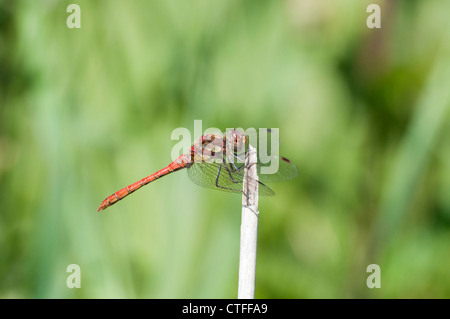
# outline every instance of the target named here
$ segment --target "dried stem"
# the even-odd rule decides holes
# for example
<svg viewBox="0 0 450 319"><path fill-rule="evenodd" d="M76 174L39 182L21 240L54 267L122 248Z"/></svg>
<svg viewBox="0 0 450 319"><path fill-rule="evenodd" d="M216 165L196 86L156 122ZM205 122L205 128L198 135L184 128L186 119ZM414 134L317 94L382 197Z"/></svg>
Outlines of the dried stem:
<svg viewBox="0 0 450 319"><path fill-rule="evenodd" d="M243 185L242 210L241 228L240 249L239 274L238 299L253 299L255 290L255 281L256 259L257 246L258 210L258 183L254 182L258 180L257 171L257 153L255 147L249 146L249 150L246 157L245 170Z"/></svg>

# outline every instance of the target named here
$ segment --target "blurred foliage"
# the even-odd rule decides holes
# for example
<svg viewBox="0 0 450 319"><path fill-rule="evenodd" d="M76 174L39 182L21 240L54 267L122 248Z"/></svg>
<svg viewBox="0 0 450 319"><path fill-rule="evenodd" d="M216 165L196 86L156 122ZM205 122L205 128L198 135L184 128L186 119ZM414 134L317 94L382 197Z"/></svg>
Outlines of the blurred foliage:
<svg viewBox="0 0 450 319"><path fill-rule="evenodd" d="M278 195L260 200L256 298L450 298L450 128L450 26L448 1L357 1L353 0L215 1L26 0L16 1L0 0L0 298L236 298L240 226L240 197L195 186L182 171L148 186L99 215L95 210L107 195L169 164L172 146L171 131L179 126L193 130L194 119L203 120L203 127L280 127L280 153L295 162L301 174L293 181L272 185ZM382 12L382 29L367 29L367 4L380 3ZM74 263L81 266L82 289L66 288L66 266ZM81 29L68 29L66 7L73 2L81 6ZM367 289L367 265L375 263L381 266L381 289Z"/></svg>

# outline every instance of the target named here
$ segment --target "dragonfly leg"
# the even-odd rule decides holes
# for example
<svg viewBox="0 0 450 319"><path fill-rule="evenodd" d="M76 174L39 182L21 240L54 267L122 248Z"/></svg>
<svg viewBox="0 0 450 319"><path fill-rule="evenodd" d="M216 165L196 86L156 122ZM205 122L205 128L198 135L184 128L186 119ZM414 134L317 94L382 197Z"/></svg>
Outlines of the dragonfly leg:
<svg viewBox="0 0 450 319"><path fill-rule="evenodd" d="M240 166L242 167L237 167L233 160L229 163L233 165L230 165L230 169L236 172L238 172L242 171L243 168L245 168L245 165ZM236 159L243 163L245 162L244 160L237 155L233 153L232 152L232 156Z"/></svg>
<svg viewBox="0 0 450 319"><path fill-rule="evenodd" d="M236 159L243 163L246 162L238 156L236 154L232 153L232 156ZM237 167L234 161L231 161L232 166L235 171L239 171L241 169Z"/></svg>
<svg viewBox="0 0 450 319"><path fill-rule="evenodd" d="M222 162L219 166L217 175L215 183L216 187L223 189L231 190L236 192L237 190L231 188L225 187L219 185L219 180L223 163ZM239 183L239 182L234 180L231 174L231 173L226 165L224 166L228 173L230 177L234 184L235 183Z"/></svg>
<svg viewBox="0 0 450 319"><path fill-rule="evenodd" d="M233 166L232 166L230 162L230 167L228 168L225 164L225 168L226 168L228 173L230 177L234 184L235 183L240 183L237 181L235 181L231 174L231 170L235 171L233 172L238 172L245 168L245 165L241 167L237 168L232 162ZM266 185L258 180L257 179L258 184L264 186L262 187L269 188ZM250 163L250 165L256 165L256 163Z"/></svg>
<svg viewBox="0 0 450 319"><path fill-rule="evenodd" d="M238 172L242 170L242 167L239 167L236 171L231 164L232 163L229 163L229 167L226 163L224 166L221 162L218 167L217 173L215 181L215 186L218 188L227 190L235 192L243 192L234 188L230 188L225 186L220 185L220 174L223 173L222 170L223 169L227 171L228 177L231 182L235 184L241 184L243 180L240 180L236 179L236 176L233 176L233 173ZM262 189L264 194L273 195L273 191L263 183L258 180L254 180L254 182L257 182L261 191ZM239 175L239 177L243 177L241 176Z"/></svg>
<svg viewBox="0 0 450 319"><path fill-rule="evenodd" d="M237 167L233 168L230 162L230 166L229 168L226 164L225 166L225 170L226 169L229 176L233 183L240 183L240 182L235 180L232 175L231 172L231 170L238 171L239 169Z"/></svg>
<svg viewBox="0 0 450 319"><path fill-rule="evenodd" d="M218 171L216 178L215 184L218 188L219 187L218 183L221 171L222 166L222 162L219 166Z"/></svg>
<svg viewBox="0 0 450 319"><path fill-rule="evenodd" d="M243 168L244 170L246 166L244 165L238 168L233 162L233 167L231 167L229 168L236 172L239 172L243 170ZM246 167L249 167L250 165L254 165L257 163L252 163L248 166Z"/></svg>
<svg viewBox="0 0 450 319"><path fill-rule="evenodd" d="M230 165L230 169L232 169L234 171L239 171L239 170L235 163L233 162L231 162Z"/></svg>

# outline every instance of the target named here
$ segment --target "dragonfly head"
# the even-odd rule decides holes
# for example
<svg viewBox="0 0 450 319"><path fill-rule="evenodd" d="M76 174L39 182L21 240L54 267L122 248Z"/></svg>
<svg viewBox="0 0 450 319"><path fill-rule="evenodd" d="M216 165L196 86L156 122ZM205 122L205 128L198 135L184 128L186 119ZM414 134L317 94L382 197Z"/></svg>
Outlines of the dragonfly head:
<svg viewBox="0 0 450 319"><path fill-rule="evenodd" d="M248 142L247 136L246 136L245 132L238 130L233 130L231 131L230 131L227 137L227 148L228 146L230 150L231 148L235 154L242 154L246 149Z"/></svg>

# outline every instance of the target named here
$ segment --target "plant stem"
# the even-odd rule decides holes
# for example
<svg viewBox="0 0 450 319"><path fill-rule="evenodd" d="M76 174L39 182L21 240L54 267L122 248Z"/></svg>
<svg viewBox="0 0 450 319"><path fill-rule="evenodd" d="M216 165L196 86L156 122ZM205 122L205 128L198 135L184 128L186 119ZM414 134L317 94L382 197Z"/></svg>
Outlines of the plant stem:
<svg viewBox="0 0 450 319"><path fill-rule="evenodd" d="M257 153L255 148L249 145L249 150L246 157L245 170L243 185L242 210L240 247L239 274L238 299L254 299L255 285L256 255L257 247L258 209L258 183L254 182L258 180L257 171Z"/></svg>

